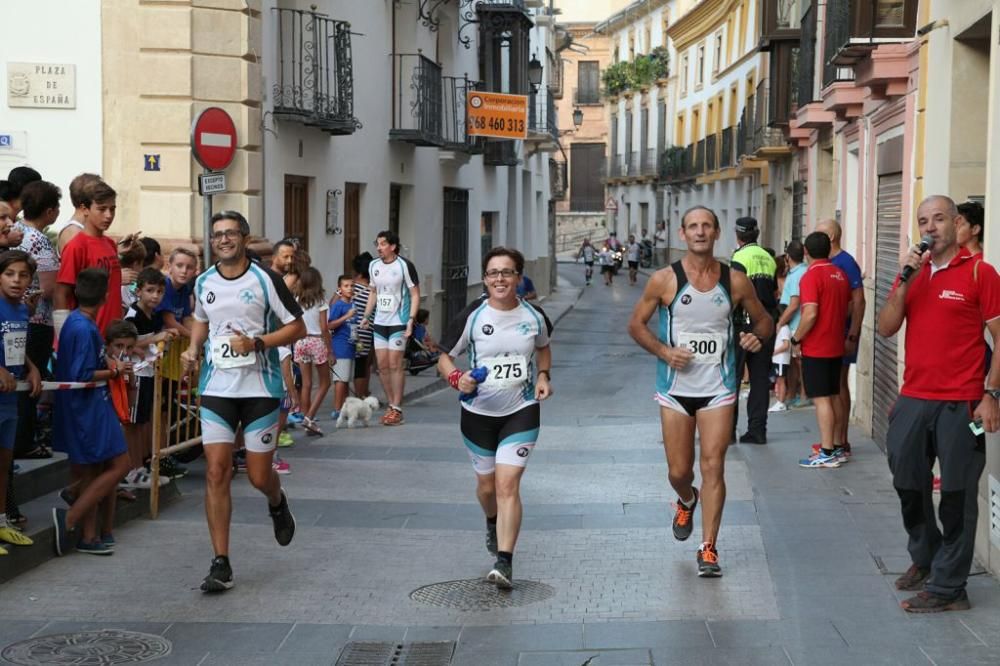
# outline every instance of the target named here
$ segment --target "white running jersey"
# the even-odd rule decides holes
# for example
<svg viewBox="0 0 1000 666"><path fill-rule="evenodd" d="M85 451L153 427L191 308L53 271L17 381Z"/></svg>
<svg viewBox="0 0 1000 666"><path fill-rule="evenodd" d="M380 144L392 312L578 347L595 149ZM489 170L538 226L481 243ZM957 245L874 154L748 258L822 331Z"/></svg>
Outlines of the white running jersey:
<svg viewBox="0 0 1000 666"><path fill-rule="evenodd" d="M582 256L585 263L593 263L595 259L596 251L592 244L582 247L581 252Z"/></svg>
<svg viewBox="0 0 1000 666"><path fill-rule="evenodd" d="M373 260L369 269L372 297L376 299L374 325L395 326L406 325L409 319L416 314L409 289L420 284L416 268L413 263L401 256L397 256L396 260L387 264L380 259Z"/></svg>
<svg viewBox="0 0 1000 666"><path fill-rule="evenodd" d="M470 369L485 366L489 372L489 378L478 386L478 394L469 402L463 401L462 407L472 412L488 416L507 416L535 402L535 351L549 344L552 326L542 309L521 299L513 310L499 310L490 306L484 296L470 304L452 321L441 341L441 346L453 359L468 351Z"/></svg>
<svg viewBox="0 0 1000 666"><path fill-rule="evenodd" d="M734 393L736 388L734 336L732 326L732 306L729 267L721 263L720 281L707 292L698 291L688 281L681 262L671 265L677 277L677 292L669 307L659 305L659 340L666 345L688 348L695 356L682 370L673 369L663 359L658 360L656 388L658 394L688 397L711 397Z"/></svg>
<svg viewBox="0 0 1000 666"><path fill-rule="evenodd" d="M301 317L302 311L280 276L252 261L241 276L231 279L223 277L215 265L196 279L194 319L208 323L209 337L205 344L199 384L200 395L234 398L255 397L281 398L284 393L278 349L271 347L261 353L235 354L230 347L228 339L237 332L253 337L273 332Z"/></svg>

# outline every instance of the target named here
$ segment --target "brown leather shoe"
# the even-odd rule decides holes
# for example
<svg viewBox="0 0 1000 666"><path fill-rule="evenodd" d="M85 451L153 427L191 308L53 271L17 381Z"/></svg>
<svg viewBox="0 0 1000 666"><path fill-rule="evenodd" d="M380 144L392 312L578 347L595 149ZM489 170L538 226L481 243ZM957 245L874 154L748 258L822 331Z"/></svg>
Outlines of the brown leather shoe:
<svg viewBox="0 0 1000 666"><path fill-rule="evenodd" d="M952 598L943 597L926 591L920 592L915 596L905 600L900 604L904 611L912 613L933 613L956 610L969 610L971 606L966 591L962 590L956 597Z"/></svg>
<svg viewBox="0 0 1000 666"><path fill-rule="evenodd" d="M906 591L919 591L923 590L925 580L929 575L929 570L918 567L916 564L912 564L906 572L895 581L895 586L897 590Z"/></svg>

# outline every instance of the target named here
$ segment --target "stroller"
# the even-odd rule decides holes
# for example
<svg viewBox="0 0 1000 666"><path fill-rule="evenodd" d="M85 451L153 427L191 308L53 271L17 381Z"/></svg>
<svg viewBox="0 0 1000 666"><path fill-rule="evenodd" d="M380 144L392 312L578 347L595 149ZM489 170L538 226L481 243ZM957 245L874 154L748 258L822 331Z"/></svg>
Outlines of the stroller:
<svg viewBox="0 0 1000 666"><path fill-rule="evenodd" d="M415 376L426 369L435 366L440 355L440 352L431 352L422 342L418 341L415 337L411 336L408 341L404 356L406 363L406 367L410 374Z"/></svg>

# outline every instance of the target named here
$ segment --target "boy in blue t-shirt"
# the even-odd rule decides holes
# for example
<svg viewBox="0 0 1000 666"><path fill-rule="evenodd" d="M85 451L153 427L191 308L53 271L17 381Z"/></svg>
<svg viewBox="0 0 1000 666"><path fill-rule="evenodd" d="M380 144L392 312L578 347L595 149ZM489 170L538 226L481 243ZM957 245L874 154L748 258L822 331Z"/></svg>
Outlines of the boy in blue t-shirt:
<svg viewBox="0 0 1000 666"><path fill-rule="evenodd" d="M52 512L55 534L55 550L58 557L66 554L76 539L76 549L81 552L104 555L111 554L113 544L102 542L97 533L97 507L102 500L114 501L116 486L128 471L129 463L124 435L107 386L55 392L53 441L55 449L67 452L70 463L80 469L80 483L77 498L69 509L54 508ZM106 358L105 343L95 322L96 314L106 299L108 276L102 269L84 269L77 275L74 290L78 307L67 318L59 337L55 376L58 382L106 382L120 376L128 363Z"/></svg>
<svg viewBox="0 0 1000 666"><path fill-rule="evenodd" d="M193 295L193 281L197 273L197 254L186 248L180 247L173 250L169 257L164 297L155 312L163 312L164 328L176 330L182 337L189 337L194 308Z"/></svg>
<svg viewBox="0 0 1000 666"><path fill-rule="evenodd" d="M331 332L331 344L334 360L331 365L334 382L334 413L338 415L349 393L349 383L353 377L353 369L355 354L356 313L352 303L353 295L353 279L345 274L338 277L338 299L329 304L328 327Z"/></svg>
<svg viewBox="0 0 1000 666"><path fill-rule="evenodd" d="M25 353L29 318L29 310L22 300L34 276L36 264L29 254L22 251L5 251L0 254L0 541L19 546L29 546L33 541L8 522L6 511L7 485L13 458L13 449L17 427L17 399L16 386L18 381L27 379L33 398L40 394L41 382L40 374ZM7 550L0 546L0 555L8 554Z"/></svg>

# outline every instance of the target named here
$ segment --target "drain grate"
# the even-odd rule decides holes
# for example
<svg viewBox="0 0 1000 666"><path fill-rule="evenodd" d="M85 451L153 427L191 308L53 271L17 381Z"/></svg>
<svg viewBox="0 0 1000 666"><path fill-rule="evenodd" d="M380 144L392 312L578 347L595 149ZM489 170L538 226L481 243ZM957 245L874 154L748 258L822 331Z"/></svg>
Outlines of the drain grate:
<svg viewBox="0 0 1000 666"><path fill-rule="evenodd" d="M554 588L543 583L527 580L517 580L513 589L508 591L498 590L495 585L483 579L468 579L443 582L425 586L414 590L410 595L411 599L431 606L451 608L466 611L487 611L499 608L518 607L536 603L551 598L555 592Z"/></svg>
<svg viewBox="0 0 1000 666"><path fill-rule="evenodd" d="M41 636L9 645L0 652L0 658L10 663L25 666L109 666L147 662L169 655L172 643L160 636L137 632L114 630L100 630Z"/></svg>
<svg viewBox="0 0 1000 666"><path fill-rule="evenodd" d="M336 666L447 666L451 663L456 643L447 641L431 642L393 643L389 642L359 642L347 643L336 662Z"/></svg>

